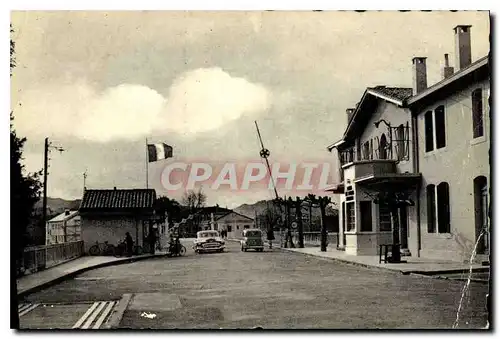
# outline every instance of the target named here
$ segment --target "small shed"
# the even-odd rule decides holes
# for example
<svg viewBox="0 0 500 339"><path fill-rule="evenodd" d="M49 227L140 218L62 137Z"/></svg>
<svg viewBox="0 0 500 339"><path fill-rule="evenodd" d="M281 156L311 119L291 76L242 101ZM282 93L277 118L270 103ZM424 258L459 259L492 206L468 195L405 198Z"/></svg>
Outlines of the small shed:
<svg viewBox="0 0 500 339"><path fill-rule="evenodd" d="M102 244L106 241L111 244L116 245L125 238L126 232L129 232L133 239L135 244L144 247L148 235L151 230L154 216L154 205L156 198L156 193L154 189L115 189L86 189L79 209L79 213L81 218L81 237L84 242L85 253L88 253L89 248L97 243Z"/></svg>

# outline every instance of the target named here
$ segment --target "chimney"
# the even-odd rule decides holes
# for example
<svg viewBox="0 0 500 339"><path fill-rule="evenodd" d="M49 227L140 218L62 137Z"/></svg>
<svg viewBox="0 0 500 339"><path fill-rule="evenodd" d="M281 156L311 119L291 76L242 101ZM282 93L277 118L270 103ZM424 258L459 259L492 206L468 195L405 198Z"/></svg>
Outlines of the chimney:
<svg viewBox="0 0 500 339"><path fill-rule="evenodd" d="M426 61L426 57L415 57L412 59L413 69L413 96L421 92L427 88L427 80Z"/></svg>
<svg viewBox="0 0 500 339"><path fill-rule="evenodd" d="M457 70L459 70L469 66L471 63L471 40L470 31L472 26L468 25L459 25L454 28L455 36L455 48L456 64Z"/></svg>
<svg viewBox="0 0 500 339"><path fill-rule="evenodd" d="M114 190L116 190L116 187L114 187Z"/></svg>
<svg viewBox="0 0 500 339"><path fill-rule="evenodd" d="M346 108L347 120L348 125L354 113L355 109L353 108L348 108L347 110Z"/></svg>
<svg viewBox="0 0 500 339"><path fill-rule="evenodd" d="M454 72L454 68L449 66L449 61L448 54L444 54L445 61L445 65L443 69L443 79L445 79L451 76Z"/></svg>
<svg viewBox="0 0 500 339"><path fill-rule="evenodd" d="M65 214L67 217L70 213L70 210L69 209L65 209Z"/></svg>

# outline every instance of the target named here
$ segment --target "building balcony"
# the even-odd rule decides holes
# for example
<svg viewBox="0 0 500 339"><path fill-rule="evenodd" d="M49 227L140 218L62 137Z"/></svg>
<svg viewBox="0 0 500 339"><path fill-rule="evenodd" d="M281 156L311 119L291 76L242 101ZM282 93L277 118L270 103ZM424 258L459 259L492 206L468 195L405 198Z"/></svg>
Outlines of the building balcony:
<svg viewBox="0 0 500 339"><path fill-rule="evenodd" d="M363 180L363 179L384 176L396 174L396 160L382 160L364 160L352 162L344 165L342 168L343 172L344 170L350 167L354 167L354 181Z"/></svg>

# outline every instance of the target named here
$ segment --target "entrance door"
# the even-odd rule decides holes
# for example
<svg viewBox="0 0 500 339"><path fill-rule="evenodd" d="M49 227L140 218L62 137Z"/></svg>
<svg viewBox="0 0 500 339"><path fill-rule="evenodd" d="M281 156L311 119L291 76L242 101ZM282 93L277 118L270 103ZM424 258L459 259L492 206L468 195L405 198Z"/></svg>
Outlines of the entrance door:
<svg viewBox="0 0 500 339"><path fill-rule="evenodd" d="M488 220L488 191L487 187L483 187L481 190L481 214L482 230L484 233L482 241L483 246L482 251L485 254L487 254L489 249L489 243Z"/></svg>
<svg viewBox="0 0 500 339"><path fill-rule="evenodd" d="M407 207L405 206L399 208L399 213L400 231L401 249L408 249L408 222Z"/></svg>
<svg viewBox="0 0 500 339"><path fill-rule="evenodd" d="M488 202L488 191L487 180L485 176L481 176L474 179L475 206L475 210L476 242L479 241L477 245L477 254L487 254L489 249L489 243Z"/></svg>
<svg viewBox="0 0 500 339"><path fill-rule="evenodd" d="M345 202L342 202L342 237L343 241L342 246L345 247L346 245L346 219L347 221L346 213L346 209Z"/></svg>

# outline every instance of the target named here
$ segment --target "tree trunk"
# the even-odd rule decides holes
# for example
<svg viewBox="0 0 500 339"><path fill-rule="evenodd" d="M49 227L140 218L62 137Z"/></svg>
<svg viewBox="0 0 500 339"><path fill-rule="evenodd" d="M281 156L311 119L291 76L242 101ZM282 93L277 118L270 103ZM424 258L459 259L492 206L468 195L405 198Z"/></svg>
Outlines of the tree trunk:
<svg viewBox="0 0 500 339"><path fill-rule="evenodd" d="M287 238L287 243L289 240L290 246L290 248L295 248L295 246L293 242L293 239L291 231L290 209L290 205L288 201L286 203L286 214Z"/></svg>
<svg viewBox="0 0 500 339"><path fill-rule="evenodd" d="M326 218L326 214L325 210L326 206L323 202L320 202L321 222L321 251L326 253L327 249L327 237Z"/></svg>
<svg viewBox="0 0 500 339"><path fill-rule="evenodd" d="M298 226L299 244L299 248L304 248L304 242L303 225L302 216L301 205L301 201L299 197L297 197L296 208L296 214Z"/></svg>

